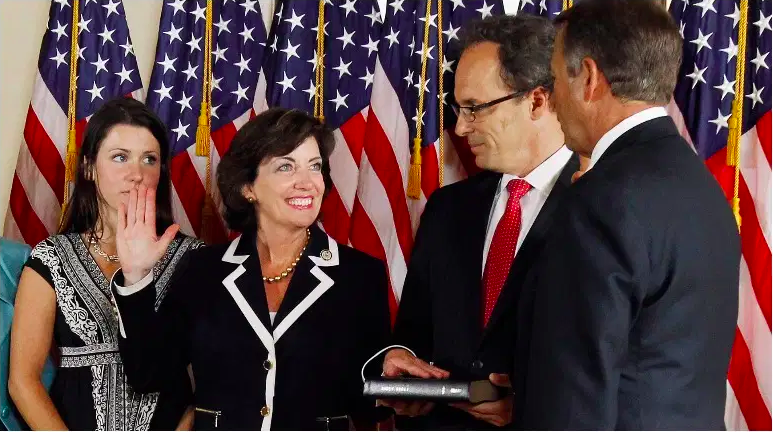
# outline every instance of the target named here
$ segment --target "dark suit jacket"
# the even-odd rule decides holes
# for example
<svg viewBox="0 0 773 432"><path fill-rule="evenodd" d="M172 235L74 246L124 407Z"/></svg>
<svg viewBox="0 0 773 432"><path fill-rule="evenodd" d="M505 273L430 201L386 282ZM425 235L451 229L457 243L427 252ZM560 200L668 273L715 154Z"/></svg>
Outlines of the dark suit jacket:
<svg viewBox="0 0 773 432"><path fill-rule="evenodd" d="M484 172L465 180L439 189L430 198L423 213L410 260L394 331L394 343L404 345L414 350L419 357L451 372L454 379L488 379L489 373L508 373L513 360L514 312L518 302L523 275L540 257L545 236L551 225L555 209L562 195L570 184L571 175L579 168L579 159L574 155L565 166L518 252L486 328L482 329L482 287L481 282L483 251L489 216L502 174ZM398 426L409 429L488 429L492 426L456 409L438 405L429 415L412 419L400 419Z"/></svg>
<svg viewBox="0 0 773 432"><path fill-rule="evenodd" d="M728 366L738 310L740 243L734 217L718 184L701 161L681 137L669 117L652 119L626 132L611 145L596 164L566 194L545 248L546 260L540 261L523 288L534 296L533 317L519 317L534 326L520 334L514 370L520 372L515 391L516 426L525 429L722 429Z"/></svg>
<svg viewBox="0 0 773 432"><path fill-rule="evenodd" d="M130 384L140 391L150 391L164 385L164 376L191 363L195 383L195 404L198 409L220 412L215 426L215 415L198 410L195 417L195 429L219 428L259 430L266 425L274 429L313 430L326 428L317 418L351 415L360 420L366 419L375 403L362 398L361 366L369 357L388 342L390 328L386 271L382 262L334 241L316 227L312 227L310 242L294 273L273 325L270 320L254 233L247 233L228 244L192 250L177 267L170 291L157 315L153 310L153 291L149 287L129 296L116 295L121 321L127 336L120 340L121 354ZM348 421L333 423L348 428Z"/></svg>

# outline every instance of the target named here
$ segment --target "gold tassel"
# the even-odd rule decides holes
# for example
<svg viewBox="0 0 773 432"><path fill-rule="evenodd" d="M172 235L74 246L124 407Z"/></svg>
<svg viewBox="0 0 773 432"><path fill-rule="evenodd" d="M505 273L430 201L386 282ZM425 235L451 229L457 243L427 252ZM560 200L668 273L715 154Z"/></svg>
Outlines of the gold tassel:
<svg viewBox="0 0 773 432"><path fill-rule="evenodd" d="M199 235L202 240L209 244L218 241L215 225L219 225L217 213L211 198L211 146L210 142L211 136L211 82L212 72L211 55L204 55L203 62L202 97L196 134L195 149L197 157L206 157L206 167L205 194L201 212L201 226ZM213 4L212 0L207 0L206 7L205 32L204 37L204 53L212 53Z"/></svg>
<svg viewBox="0 0 773 432"><path fill-rule="evenodd" d="M202 102L201 107L201 112L198 119L198 126L196 136L196 156L208 157L210 149L210 119L208 113L208 107L206 102Z"/></svg>
<svg viewBox="0 0 773 432"><path fill-rule="evenodd" d="M76 141L76 129L69 129L68 134L68 139L65 163L65 187L67 188L69 183L74 181L77 173L78 159L78 153Z"/></svg>
<svg viewBox="0 0 773 432"><path fill-rule="evenodd" d="M734 168L733 195L731 202L732 210L740 232L742 220L740 212L740 199L739 195L740 183L740 151L743 121L744 88L745 74L746 45L748 21L748 0L740 0L740 22L738 28L738 51L736 57L736 73L735 96L732 106L731 117L728 122L727 156L726 161L727 165Z"/></svg>
<svg viewBox="0 0 773 432"><path fill-rule="evenodd" d="M417 137L413 139L413 151L411 161L407 191L407 196L413 199L419 199L421 192L421 167L422 163L421 152L421 138Z"/></svg>
<svg viewBox="0 0 773 432"><path fill-rule="evenodd" d="M427 81L427 63L429 40L430 27L432 23L431 14L431 10L432 0L427 0L424 27L424 33L422 49L421 66L421 73L419 83L419 98L416 116L416 134L413 140L413 150L406 194L410 199L419 199L421 192L421 167L422 161L421 157L422 115L424 111L424 88ZM441 120L440 134L443 133Z"/></svg>
<svg viewBox="0 0 773 432"><path fill-rule="evenodd" d="M741 127L740 120L742 114L740 110L739 102L735 99L732 104L731 116L728 120L728 133L726 159L726 165L733 167L737 165L737 147L740 143L735 139Z"/></svg>
<svg viewBox="0 0 773 432"><path fill-rule="evenodd" d="M211 67L211 55L203 55L202 90L202 97L196 135L196 155L200 157L209 157L210 149L210 143L211 121L210 115L211 93L211 78L212 74ZM212 1L208 0L206 8L204 52L210 53L212 44Z"/></svg>

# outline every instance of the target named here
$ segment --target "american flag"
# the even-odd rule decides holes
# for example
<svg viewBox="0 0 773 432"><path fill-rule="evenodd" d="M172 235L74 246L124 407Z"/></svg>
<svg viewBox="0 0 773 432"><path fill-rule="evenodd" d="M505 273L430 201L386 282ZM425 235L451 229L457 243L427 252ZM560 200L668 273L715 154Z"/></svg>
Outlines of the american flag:
<svg viewBox="0 0 773 432"><path fill-rule="evenodd" d="M771 430L771 129L771 2L767 0L748 1L748 15L744 87L742 136L740 152L740 202L742 254L739 294L740 301L738 322L728 376L728 393L725 418L728 430ZM743 24L738 1L718 0L674 0L669 7L684 39L683 59L671 109L672 116L725 190L730 199L734 194L734 169L726 164L728 127L735 90L739 32Z"/></svg>
<svg viewBox="0 0 773 432"><path fill-rule="evenodd" d="M373 83L373 71L378 48L381 25L381 13L376 0L328 1L324 1L323 83L320 94L325 122L335 130L336 146L331 158L332 174L334 185L323 205L322 218L324 230L342 244L349 244L349 216L355 196L359 173L358 166L363 145L365 121ZM264 65L266 80L266 98L268 105L300 109L313 114L317 91L316 74L318 61L317 44L320 3L316 1L281 1L275 15Z"/></svg>
<svg viewBox="0 0 773 432"><path fill-rule="evenodd" d="M537 15L552 19L562 11L565 3L571 3L570 1L566 0L520 0L520 11L526 13Z"/></svg>
<svg viewBox="0 0 773 432"><path fill-rule="evenodd" d="M399 301L416 229L427 198L440 186L440 175L442 171L443 184L449 184L477 171L465 140L459 139L452 132L455 119L448 103L453 100L453 71L459 56L459 32L464 25L471 20L504 13L501 1L482 0L474 1L431 1L429 17L427 21L427 0L413 1L394 0L388 4L378 53L373 72L373 87L365 130L365 137L359 160L359 180L349 222L349 240L354 247L382 259L387 263L394 297L389 299L394 312ZM416 134L417 122L422 122L420 195L418 199L407 198L413 138ZM422 58L426 49L426 74L423 89L421 84ZM439 64L438 31L443 35L443 59ZM439 140L441 129L444 133L443 159L439 158ZM439 90L439 68L443 69L444 89ZM424 107L419 113L419 91L424 92ZM428 45L424 47L425 24L429 26Z"/></svg>
<svg viewBox="0 0 773 432"><path fill-rule="evenodd" d="M28 111L16 168L13 179L9 206L4 227L4 236L34 245L57 231L66 184L65 177L65 162L69 124L68 119L73 10L73 0L56 0L51 3L47 28L42 41L32 97ZM81 0L79 5L76 113L77 141L79 144L88 119L105 101L118 96L129 95L142 100L142 85L123 7L121 0Z"/></svg>
<svg viewBox="0 0 773 432"><path fill-rule="evenodd" d="M254 113L254 105L264 106L263 94L258 89L259 74L266 43L266 29L263 16L270 15L270 0L246 0L239 2L234 0L212 1L212 36L211 135L209 156L197 156L195 143L202 100L207 0L170 0L163 3L156 54L146 103L157 112L171 132L172 154L171 173L174 217L184 232L204 238L208 242L221 242L226 240L228 233L217 209L220 202L215 179L216 166L236 132ZM212 200L211 219L205 219L207 202L207 168L208 158L210 163L210 184L209 195Z"/></svg>

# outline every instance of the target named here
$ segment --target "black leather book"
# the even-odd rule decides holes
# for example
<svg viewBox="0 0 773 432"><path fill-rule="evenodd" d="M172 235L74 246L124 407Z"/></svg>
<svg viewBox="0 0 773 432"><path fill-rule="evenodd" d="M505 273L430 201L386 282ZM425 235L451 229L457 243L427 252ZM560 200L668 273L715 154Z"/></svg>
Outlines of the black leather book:
<svg viewBox="0 0 773 432"><path fill-rule="evenodd" d="M461 401L475 404L485 402L498 400L506 396L506 389L495 386L488 380L468 381L425 379L405 377L389 378L382 378L366 380L363 389L364 396L380 399L395 399L449 402Z"/></svg>

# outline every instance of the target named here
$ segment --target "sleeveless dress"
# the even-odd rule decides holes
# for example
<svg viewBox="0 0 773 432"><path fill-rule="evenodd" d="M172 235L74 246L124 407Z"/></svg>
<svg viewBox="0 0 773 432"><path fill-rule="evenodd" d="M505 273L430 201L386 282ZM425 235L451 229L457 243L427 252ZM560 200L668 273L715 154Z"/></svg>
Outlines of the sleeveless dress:
<svg viewBox="0 0 773 432"><path fill-rule="evenodd" d="M54 341L57 351L53 353L57 367L56 376L49 393L54 404L68 428L74 430L174 430L192 399L190 384L187 374L169 377L168 389L161 393L141 394L134 392L126 380L118 346L119 326L109 281L102 273L79 233L70 233L50 237L35 246L26 265L47 280L56 294L57 309L54 327ZM179 234L153 269L156 286L156 310L164 298L170 277L183 254L189 250L204 246L199 240Z"/></svg>

